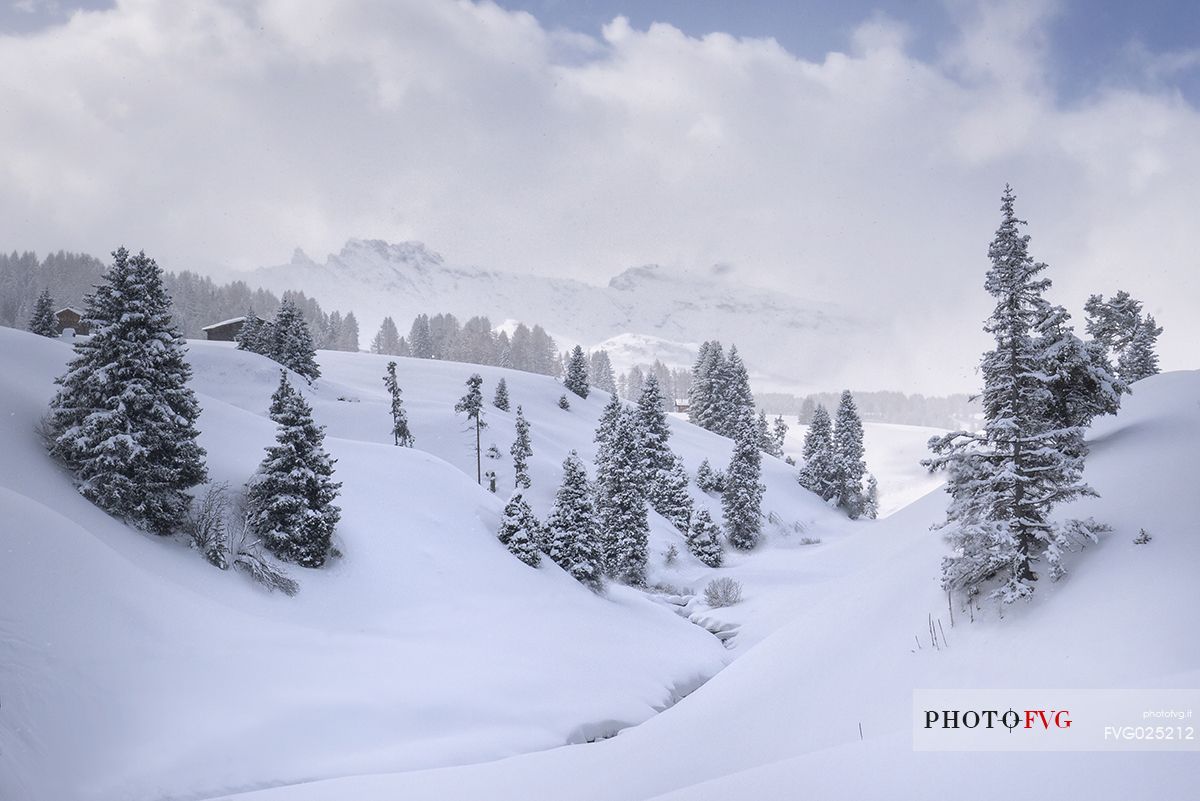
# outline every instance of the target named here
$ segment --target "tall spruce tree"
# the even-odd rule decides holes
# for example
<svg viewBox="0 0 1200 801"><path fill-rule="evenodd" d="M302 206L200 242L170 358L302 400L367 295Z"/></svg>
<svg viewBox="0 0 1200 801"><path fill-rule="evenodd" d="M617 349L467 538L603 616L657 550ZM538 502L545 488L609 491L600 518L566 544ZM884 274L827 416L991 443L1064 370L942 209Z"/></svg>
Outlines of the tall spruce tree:
<svg viewBox="0 0 1200 801"><path fill-rule="evenodd" d="M403 406L402 391L398 384L396 373L396 362L390 361L387 366L386 373L383 379L390 398L390 408L393 424L392 430L395 446L413 447L415 440L408 427L407 416Z"/></svg>
<svg viewBox="0 0 1200 801"><path fill-rule="evenodd" d="M315 348L309 328L300 310L289 297L282 301L270 329L269 356L278 363L304 377L311 382L320 376L320 370L315 359Z"/></svg>
<svg viewBox="0 0 1200 801"><path fill-rule="evenodd" d="M434 345L429 316L422 314L416 317L410 329L410 333L408 337L408 342L412 357L426 359L434 359Z"/></svg>
<svg viewBox="0 0 1200 801"><path fill-rule="evenodd" d="M761 501L765 488L761 482L761 456L759 434L752 406L742 406L737 424L734 428L734 449L726 475L725 488L722 499L723 510L727 539L732 546L740 550L750 550L758 543L761 527Z"/></svg>
<svg viewBox="0 0 1200 801"><path fill-rule="evenodd" d="M1156 374L1160 372L1157 354L1155 350L1157 339L1163 330L1156 322L1152 315L1148 315L1137 323L1128 347L1121 355L1116 371L1126 383L1132 383Z"/></svg>
<svg viewBox="0 0 1200 801"><path fill-rule="evenodd" d="M171 319L171 305L157 264L143 253L131 257L123 246L113 253L113 263L86 301L85 319L92 336L75 340L75 355L61 378L46 423L50 453L66 465L79 481L79 492L105 511L153 533L168 534L182 526L191 502L186 490L206 480L205 451L198 445L196 422L201 410L188 384L191 374L183 338Z"/></svg>
<svg viewBox="0 0 1200 801"><path fill-rule="evenodd" d="M878 515L878 485L876 477L872 474L868 472L866 490L864 494L864 499L863 516L869 519L876 519Z"/></svg>
<svg viewBox="0 0 1200 801"><path fill-rule="evenodd" d="M692 383L689 392L689 421L711 431L716 431L720 420L720 412L718 400L725 367L725 359L721 343L717 341L707 341L702 344L693 369Z"/></svg>
<svg viewBox="0 0 1200 801"><path fill-rule="evenodd" d="M835 475L836 467L832 424L828 413L823 405L818 405L813 413L805 438L803 451L804 463L798 475L798 482L805 488L827 501L835 497L837 490Z"/></svg>
<svg viewBox="0 0 1200 801"><path fill-rule="evenodd" d="M858 519L864 512L863 477L865 473L863 427L852 395L849 390L844 390L836 413L833 437L833 471L834 497L851 519Z"/></svg>
<svg viewBox="0 0 1200 801"><path fill-rule="evenodd" d="M510 401L506 382L505 378L501 377L497 384L493 400L493 406L498 409L506 412L510 410Z"/></svg>
<svg viewBox="0 0 1200 801"><path fill-rule="evenodd" d="M606 350L600 349L590 354L590 377L592 385L598 389L616 395L617 391L615 376L609 355Z"/></svg>
<svg viewBox="0 0 1200 801"><path fill-rule="evenodd" d="M243 324L235 338L237 348L270 357L271 324L264 320L256 314L252 307L244 317Z"/></svg>
<svg viewBox="0 0 1200 801"><path fill-rule="evenodd" d="M770 435L770 448L766 451L771 455L781 459L785 457L785 448L786 438L789 428L782 415L778 415L773 422Z"/></svg>
<svg viewBox="0 0 1200 801"><path fill-rule="evenodd" d="M371 352L376 354L391 355L400 355L400 337L399 332L392 318L389 316L384 318L377 333L374 338L371 345Z"/></svg>
<svg viewBox="0 0 1200 801"><path fill-rule="evenodd" d="M653 497L653 508L681 532L686 532L692 517L694 504L688 490L689 479L681 459L672 454L672 466L666 471L659 474L656 492Z"/></svg>
<svg viewBox="0 0 1200 801"><path fill-rule="evenodd" d="M594 441L597 445L595 463L598 475L602 473L612 448L612 441L618 420L624 410L624 405L621 399L616 395L611 395L609 400L603 409L595 432Z"/></svg>
<svg viewBox="0 0 1200 801"><path fill-rule="evenodd" d="M647 459L644 424L638 413L627 408L618 416L609 445L610 451L603 470L597 473L596 509L604 552L606 572L616 580L635 586L644 585L648 554Z"/></svg>
<svg viewBox="0 0 1200 801"><path fill-rule="evenodd" d="M588 363L581 347L577 345L571 352L566 368L564 378L564 386L579 397L586 399L589 393L588 372Z"/></svg>
<svg viewBox="0 0 1200 801"><path fill-rule="evenodd" d="M572 450L563 463L563 478L546 525L551 559L574 578L595 591L599 591L603 585L603 565L597 523L586 471L577 453Z"/></svg>
<svg viewBox="0 0 1200 801"><path fill-rule="evenodd" d="M339 338L339 342L338 349L350 352L358 352L360 344L359 341L360 332L357 319L353 312L349 310L342 321L341 332ZM408 354L401 352L397 354L403 356Z"/></svg>
<svg viewBox="0 0 1200 801"><path fill-rule="evenodd" d="M455 412L464 413L472 424L475 432L475 451L477 466L477 483L482 484L481 455L481 430L486 427L483 414L482 377L478 374L473 374L466 380L467 392L455 405Z"/></svg>
<svg viewBox="0 0 1200 801"><path fill-rule="evenodd" d="M531 485L531 479L528 466L528 460L533 454L530 438L530 427L523 413L523 408L519 405L516 410L515 431L515 439L510 449L510 453L513 459L515 485L517 489L529 489Z"/></svg>
<svg viewBox="0 0 1200 801"><path fill-rule="evenodd" d="M42 291L38 297L28 325L28 330L32 333L45 337L56 338L60 335L54 307L54 301L48 289Z"/></svg>
<svg viewBox="0 0 1200 801"><path fill-rule="evenodd" d="M773 442L772 440L770 426L765 410L760 409L757 414L756 425L759 437L760 449L765 454L772 455Z"/></svg>
<svg viewBox="0 0 1200 801"><path fill-rule="evenodd" d="M499 541L507 547L510 552L523 562L533 567L539 566L541 560L538 542L541 535L541 527L522 493L518 489L511 497L505 507L501 525L498 534Z"/></svg>
<svg viewBox="0 0 1200 801"><path fill-rule="evenodd" d="M1037 328L1037 344L1043 355L1043 371L1048 378L1050 392L1049 413L1056 424L1063 428L1085 429L1096 416L1116 413L1120 407L1121 395L1129 391L1125 382L1116 377L1103 346L1096 340L1085 342L1075 335L1069 323L1070 315L1060 306L1046 304Z"/></svg>
<svg viewBox="0 0 1200 801"><path fill-rule="evenodd" d="M1103 528L1091 520L1059 523L1050 517L1054 506L1080 496L1096 494L1081 479L1083 461L1077 429L1063 428L1051 417L1052 378L1043 371L1046 355L1036 335L1038 323L1044 319L1049 279L1041 275L1047 265L1035 262L1028 252L1029 235L1021 235L1012 190L1006 187L1001 203L1002 221L988 252L991 263L984 286L997 302L984 327L995 339L995 346L982 359L984 430L975 433L955 432L929 441L935 455L925 464L947 470L946 490L952 496L945 521L934 526L946 533L953 553L943 561L943 586L948 590L964 590L971 596L989 584L993 595L1007 604L1031 594L1039 577L1033 566L1044 558L1054 579L1064 574L1060 556L1083 538L1094 539Z"/></svg>
<svg viewBox="0 0 1200 801"><path fill-rule="evenodd" d="M340 516L340 508L335 504L341 484L332 480L334 461L324 449L324 428L314 423L311 408L300 393L289 384L286 371L281 371L280 383L272 398L270 416L277 424L276 444L267 448L267 454L248 486L248 530L279 558L310 568L320 568L328 558L333 533Z"/></svg>
<svg viewBox="0 0 1200 801"><path fill-rule="evenodd" d="M686 544L689 551L706 566L715 568L720 567L723 562L723 552L719 540L719 528L706 509L701 509L696 514L686 536Z"/></svg>

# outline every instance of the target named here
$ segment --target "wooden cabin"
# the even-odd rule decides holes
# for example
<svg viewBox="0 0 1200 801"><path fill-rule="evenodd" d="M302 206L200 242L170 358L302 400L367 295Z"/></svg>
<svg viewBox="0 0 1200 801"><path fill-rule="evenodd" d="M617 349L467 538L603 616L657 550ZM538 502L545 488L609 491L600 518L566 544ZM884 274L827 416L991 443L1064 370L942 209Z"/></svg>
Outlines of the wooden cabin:
<svg viewBox="0 0 1200 801"><path fill-rule="evenodd" d="M68 329L73 330L76 335L86 335L90 334L90 329L82 320L83 312L70 307L66 307L55 312L58 330L60 335Z"/></svg>
<svg viewBox="0 0 1200 801"><path fill-rule="evenodd" d="M236 337L240 332L246 320L245 315L234 318L207 326L202 329L205 334L205 338L210 341L236 341Z"/></svg>

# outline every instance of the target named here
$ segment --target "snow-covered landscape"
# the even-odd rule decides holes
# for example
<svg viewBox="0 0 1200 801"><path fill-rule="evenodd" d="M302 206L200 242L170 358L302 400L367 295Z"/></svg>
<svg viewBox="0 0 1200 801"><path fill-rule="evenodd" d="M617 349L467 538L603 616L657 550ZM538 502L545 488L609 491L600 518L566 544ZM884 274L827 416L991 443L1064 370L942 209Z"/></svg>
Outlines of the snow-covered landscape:
<svg viewBox="0 0 1200 801"><path fill-rule="evenodd" d="M1029 0L851 4L494 0L357 0L311 8L274 0L21 0L0 12L0 496L0 801L672 801L1075 798L1090 801L1200 798L1200 492L1200 285L1191 228L1200 163L1200 11L1188 5Z"/></svg>

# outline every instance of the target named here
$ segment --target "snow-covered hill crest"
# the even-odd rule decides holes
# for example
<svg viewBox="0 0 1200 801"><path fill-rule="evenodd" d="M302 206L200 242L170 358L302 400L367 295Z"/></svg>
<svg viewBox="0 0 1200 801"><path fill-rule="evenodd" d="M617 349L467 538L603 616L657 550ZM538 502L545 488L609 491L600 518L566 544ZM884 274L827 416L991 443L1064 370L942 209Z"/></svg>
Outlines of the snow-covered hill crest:
<svg viewBox="0 0 1200 801"><path fill-rule="evenodd" d="M321 263L298 251L289 263L255 270L248 279L276 292L300 288L331 308L353 309L361 321L364 346L385 316L392 316L404 334L416 314L450 312L462 318L487 314L495 324L511 318L542 325L559 339L560 346L598 347L611 338L630 334L649 346L660 340L665 344L662 354L650 346L647 355L686 367L699 342L711 338L739 344L760 390L783 389L799 390L842 386L847 360L880 335L876 325L842 309L784 293L755 288L726 266L698 273L649 265L626 269L602 287L572 280L452 265L420 242L392 244L378 240L352 240ZM886 377L876 374L857 386L885 385Z"/></svg>

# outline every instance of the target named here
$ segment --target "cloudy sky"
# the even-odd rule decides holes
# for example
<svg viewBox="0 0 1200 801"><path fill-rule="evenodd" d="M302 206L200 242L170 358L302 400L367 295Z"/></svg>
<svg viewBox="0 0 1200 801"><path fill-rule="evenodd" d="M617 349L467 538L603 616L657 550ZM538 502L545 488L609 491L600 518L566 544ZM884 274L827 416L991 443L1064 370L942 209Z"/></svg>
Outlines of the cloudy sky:
<svg viewBox="0 0 1200 801"><path fill-rule="evenodd" d="M1200 5L1188 0L1137 3L1075 0L736 3L711 0L563 0L342 2L129 0L113 4L0 0L0 249L110 251L118 242L145 249L170 269L219 270L285 262L296 245L319 257L352 236L423 241L453 262L572 277L599 283L628 266L653 262L689 270L729 263L737 280L854 306L920 342L948 339L971 347L942 349L958 371L979 340L959 335L962 325L974 330L989 308L981 287L1002 186L1014 184L1037 258L1050 262L1055 298L1077 311L1088 293L1127 289L1145 300L1164 326L1164 367L1200 367L1200 250L1196 246L1200 185Z"/></svg>

